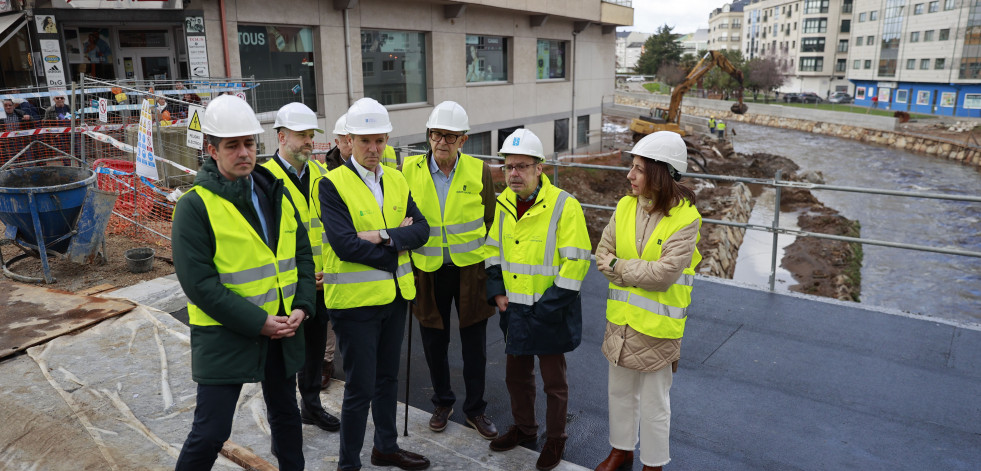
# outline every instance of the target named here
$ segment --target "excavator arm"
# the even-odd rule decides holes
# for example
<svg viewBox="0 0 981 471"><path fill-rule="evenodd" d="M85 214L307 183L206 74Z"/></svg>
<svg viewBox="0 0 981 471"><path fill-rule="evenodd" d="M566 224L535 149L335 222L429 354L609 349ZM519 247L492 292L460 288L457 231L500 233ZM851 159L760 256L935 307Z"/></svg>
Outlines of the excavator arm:
<svg viewBox="0 0 981 471"><path fill-rule="evenodd" d="M742 89L743 83L743 76L741 71L734 67L730 61L720 52L712 50L707 52L704 56L689 73L684 81L676 87L672 93L670 104L665 117L666 121L670 123L680 124L680 109L683 96L706 74L713 68L717 66L737 80L739 87L736 92L738 97L738 103L732 106L731 111L736 114L742 114L746 112L747 108L743 101Z"/></svg>

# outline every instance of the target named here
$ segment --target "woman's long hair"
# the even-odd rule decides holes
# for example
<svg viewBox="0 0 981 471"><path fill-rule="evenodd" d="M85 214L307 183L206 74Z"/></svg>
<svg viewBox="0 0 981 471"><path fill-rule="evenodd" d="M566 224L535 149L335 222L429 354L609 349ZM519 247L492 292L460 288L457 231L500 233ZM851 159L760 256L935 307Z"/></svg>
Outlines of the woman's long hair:
<svg viewBox="0 0 981 471"><path fill-rule="evenodd" d="M649 213L661 212L665 217L669 216L670 210L686 199L691 206L696 204L696 196L693 190L687 186L675 181L670 172L667 163L641 157L644 161L645 186L641 189L641 194L650 199L653 203L644 209Z"/></svg>

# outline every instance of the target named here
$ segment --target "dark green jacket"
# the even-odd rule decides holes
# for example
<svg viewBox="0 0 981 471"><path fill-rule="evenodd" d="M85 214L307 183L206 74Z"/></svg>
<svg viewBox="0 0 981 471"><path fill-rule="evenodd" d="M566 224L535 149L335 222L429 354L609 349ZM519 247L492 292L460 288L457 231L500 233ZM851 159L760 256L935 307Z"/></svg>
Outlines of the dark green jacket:
<svg viewBox="0 0 981 471"><path fill-rule="evenodd" d="M192 379L200 384L237 384L263 381L269 337L259 335L267 316L266 312L221 285L213 260L216 248L214 235L204 203L195 191L181 198L175 208L172 230L173 259L178 280L189 300L222 325L218 326L191 326ZM233 203L258 233L262 234L257 212L253 207L248 179L243 178L233 182L221 176L213 159L208 158L198 173L194 184L209 190ZM314 315L315 287L314 266L310 244L305 232L299 229L296 233L296 259L299 278L292 308L302 309L310 316ZM275 248L279 231L281 199L290 197L284 190L283 183L264 168L257 165L251 175L257 188L267 196L272 210L266 216L270 239L267 244ZM282 339L286 375L294 375L304 363L303 325L294 336ZM280 315L288 314L281 303ZM294 208L299 228L303 226Z"/></svg>

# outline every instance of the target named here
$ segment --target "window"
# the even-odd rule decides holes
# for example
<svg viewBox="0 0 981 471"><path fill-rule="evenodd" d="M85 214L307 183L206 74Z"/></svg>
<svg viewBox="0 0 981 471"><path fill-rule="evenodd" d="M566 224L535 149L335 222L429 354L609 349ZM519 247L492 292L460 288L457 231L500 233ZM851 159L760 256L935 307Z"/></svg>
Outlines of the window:
<svg viewBox="0 0 981 471"><path fill-rule="evenodd" d="M507 38L499 36L466 35L467 58L466 71L466 79L467 83L490 82L502 82L508 80L508 73L507 69L508 63Z"/></svg>
<svg viewBox="0 0 981 471"><path fill-rule="evenodd" d="M945 0L944 7L944 11L951 10L955 8L956 8L956 1L954 0Z"/></svg>
<svg viewBox="0 0 981 471"><path fill-rule="evenodd" d="M812 19L804 19L803 32L806 34L823 33L827 32L827 18L814 18Z"/></svg>
<svg viewBox="0 0 981 471"><path fill-rule="evenodd" d="M856 90L855 95L855 99L860 100L865 99L865 95L866 89L865 87L857 87Z"/></svg>
<svg viewBox="0 0 981 471"><path fill-rule="evenodd" d="M863 12L859 14L858 22L865 22L867 17L867 13Z"/></svg>
<svg viewBox="0 0 981 471"><path fill-rule="evenodd" d="M896 91L895 100L896 103L907 103L909 94L909 90L903 89L905 90L898 90Z"/></svg>
<svg viewBox="0 0 981 471"><path fill-rule="evenodd" d="M853 69L857 70L860 69L861 63L861 61L859 60L854 60L853 63Z"/></svg>
<svg viewBox="0 0 981 471"><path fill-rule="evenodd" d="M864 41L864 38L860 36L858 38L857 36L855 40L856 42L856 46L862 46Z"/></svg>
<svg viewBox="0 0 981 471"><path fill-rule="evenodd" d="M969 93L964 95L964 99L963 108L968 109L981 109L981 94L971 94Z"/></svg>
<svg viewBox="0 0 981 471"><path fill-rule="evenodd" d="M937 12L939 9L939 2L940 1L937 0L929 2L928 7L928 12L931 13Z"/></svg>
<svg viewBox="0 0 981 471"><path fill-rule="evenodd" d="M469 155L489 155L492 153L491 144L491 131L480 133L468 133L468 138L462 148L462 152Z"/></svg>
<svg viewBox="0 0 981 471"><path fill-rule="evenodd" d="M870 46L873 45L874 45L874 36L870 36L872 35L866 37L866 45Z"/></svg>
<svg viewBox="0 0 981 471"><path fill-rule="evenodd" d="M523 128L523 126L516 126L514 127L502 128L497 131L498 133L497 146L493 149L499 149L503 146L506 139L514 132L519 129Z"/></svg>
<svg viewBox="0 0 981 471"><path fill-rule="evenodd" d="M916 61L915 59L907 59L906 65L906 69L908 70L912 70L915 69L915 65Z"/></svg>
<svg viewBox="0 0 981 471"><path fill-rule="evenodd" d="M361 34L361 45L362 57L365 62L381 63L381 71L371 76L365 75L363 82L365 96L374 98L384 105L427 102L428 98L427 92L426 43L425 33L398 31L372 30L362 29Z"/></svg>
<svg viewBox="0 0 981 471"><path fill-rule="evenodd" d="M802 43L801 52L824 52L826 42L825 38L803 38Z"/></svg>
<svg viewBox="0 0 981 471"><path fill-rule="evenodd" d="M839 40L839 41L837 49L837 52L847 52L848 50L848 39Z"/></svg>
<svg viewBox="0 0 981 471"><path fill-rule="evenodd" d="M828 13L829 9L829 0L805 0L805 14Z"/></svg>
<svg viewBox="0 0 981 471"><path fill-rule="evenodd" d="M363 77L374 77L374 63L369 61L363 61L362 64Z"/></svg>
<svg viewBox="0 0 981 471"><path fill-rule="evenodd" d="M546 79L556 79L565 78L566 74L565 69L565 62L566 42L555 40L543 40L539 39L537 43L537 79L541 80Z"/></svg>
<svg viewBox="0 0 981 471"><path fill-rule="evenodd" d="M929 30L924 32L924 36L923 38L924 42L926 42L933 41L934 37L934 30Z"/></svg>
<svg viewBox="0 0 981 471"><path fill-rule="evenodd" d="M937 70L943 70L945 67L945 58L936 58L934 64L934 69Z"/></svg>
<svg viewBox="0 0 981 471"><path fill-rule="evenodd" d="M819 72L823 70L823 57L802 57L800 60L800 71Z"/></svg>
<svg viewBox="0 0 981 471"><path fill-rule="evenodd" d="M872 60L865 60L864 63L864 69L871 69Z"/></svg>
<svg viewBox="0 0 981 471"><path fill-rule="evenodd" d="M869 12L869 20L872 21L876 21L878 18L878 11L876 10Z"/></svg>
<svg viewBox="0 0 981 471"><path fill-rule="evenodd" d="M589 146L589 129L590 115L584 115L577 118L576 132L577 138L577 146Z"/></svg>
<svg viewBox="0 0 981 471"><path fill-rule="evenodd" d="M920 64L920 68L921 70L925 70L929 69L930 61L929 59L921 59Z"/></svg>
<svg viewBox="0 0 981 471"><path fill-rule="evenodd" d="M308 65L315 65L314 48L315 41L312 27L244 25L240 23L237 29L242 76L254 77L256 79L279 79L285 77L302 77L302 101L316 111L317 107L317 93L316 68ZM290 101L295 100L294 95L288 94L283 100L262 100L255 104L254 112L259 113L277 110Z"/></svg>
<svg viewBox="0 0 981 471"><path fill-rule="evenodd" d="M924 11L924 4L921 3L914 5L913 15L919 15L923 13Z"/></svg>
<svg viewBox="0 0 981 471"><path fill-rule="evenodd" d="M850 21L852 20L842 20L841 23L840 32L845 33L846 33L850 32Z"/></svg>
<svg viewBox="0 0 981 471"><path fill-rule="evenodd" d="M920 32L911 32L910 35L910 42L915 43L915 42L919 42Z"/></svg>
<svg viewBox="0 0 981 471"><path fill-rule="evenodd" d="M950 29L942 29L940 30L939 31L939 39L940 41L944 41L949 40Z"/></svg>
<svg viewBox="0 0 981 471"><path fill-rule="evenodd" d="M836 62L835 71L838 72L846 72L847 66L847 59L837 59Z"/></svg>
<svg viewBox="0 0 981 471"><path fill-rule="evenodd" d="M569 118L554 120L554 138L553 142L554 146L554 153L568 151L569 145Z"/></svg>

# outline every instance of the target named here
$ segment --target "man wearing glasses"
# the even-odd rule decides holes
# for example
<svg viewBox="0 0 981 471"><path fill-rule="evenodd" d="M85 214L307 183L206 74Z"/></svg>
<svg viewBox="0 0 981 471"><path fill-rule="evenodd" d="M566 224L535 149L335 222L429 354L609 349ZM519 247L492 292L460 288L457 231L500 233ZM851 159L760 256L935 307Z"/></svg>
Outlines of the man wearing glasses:
<svg viewBox="0 0 981 471"><path fill-rule="evenodd" d="M485 385L487 319L494 315L494 308L487 304L484 289L486 285L484 238L494 216L495 196L490 168L487 164L460 151L468 137L469 123L465 110L455 102L445 101L435 107L427 122L429 153L407 157L402 169L419 207L431 227L426 245L411 252L417 281L417 296L413 311L421 326L421 336L434 391L432 399L435 409L428 426L435 432L442 432L447 426L456 398L452 389L448 355L451 319L451 307L454 303L458 314L463 362L463 376L466 395L462 408L466 422L487 440L498 436L496 426L484 415L487 404L483 397Z"/></svg>
<svg viewBox="0 0 981 471"><path fill-rule="evenodd" d="M590 265L591 246L582 208L578 201L566 192L552 185L543 172L544 153L541 141L528 129L518 129L507 138L499 153L505 160L504 170L507 187L498 198L495 219L486 239L488 280L487 287L488 302L499 309L505 341L506 365L505 379L509 394L514 424L504 434L489 443L492 451L507 451L521 444L536 442L538 427L534 408L536 391L535 360L537 355L546 397L546 440L536 465L538 470L550 470L560 464L567 436L565 432L568 391L564 353L571 351L579 345L582 331L580 287Z"/></svg>
<svg viewBox="0 0 981 471"><path fill-rule="evenodd" d="M66 102L66 97L64 92L55 92L56 94L53 98L53 105L46 108L43 120L71 120L71 114L70 109Z"/></svg>

